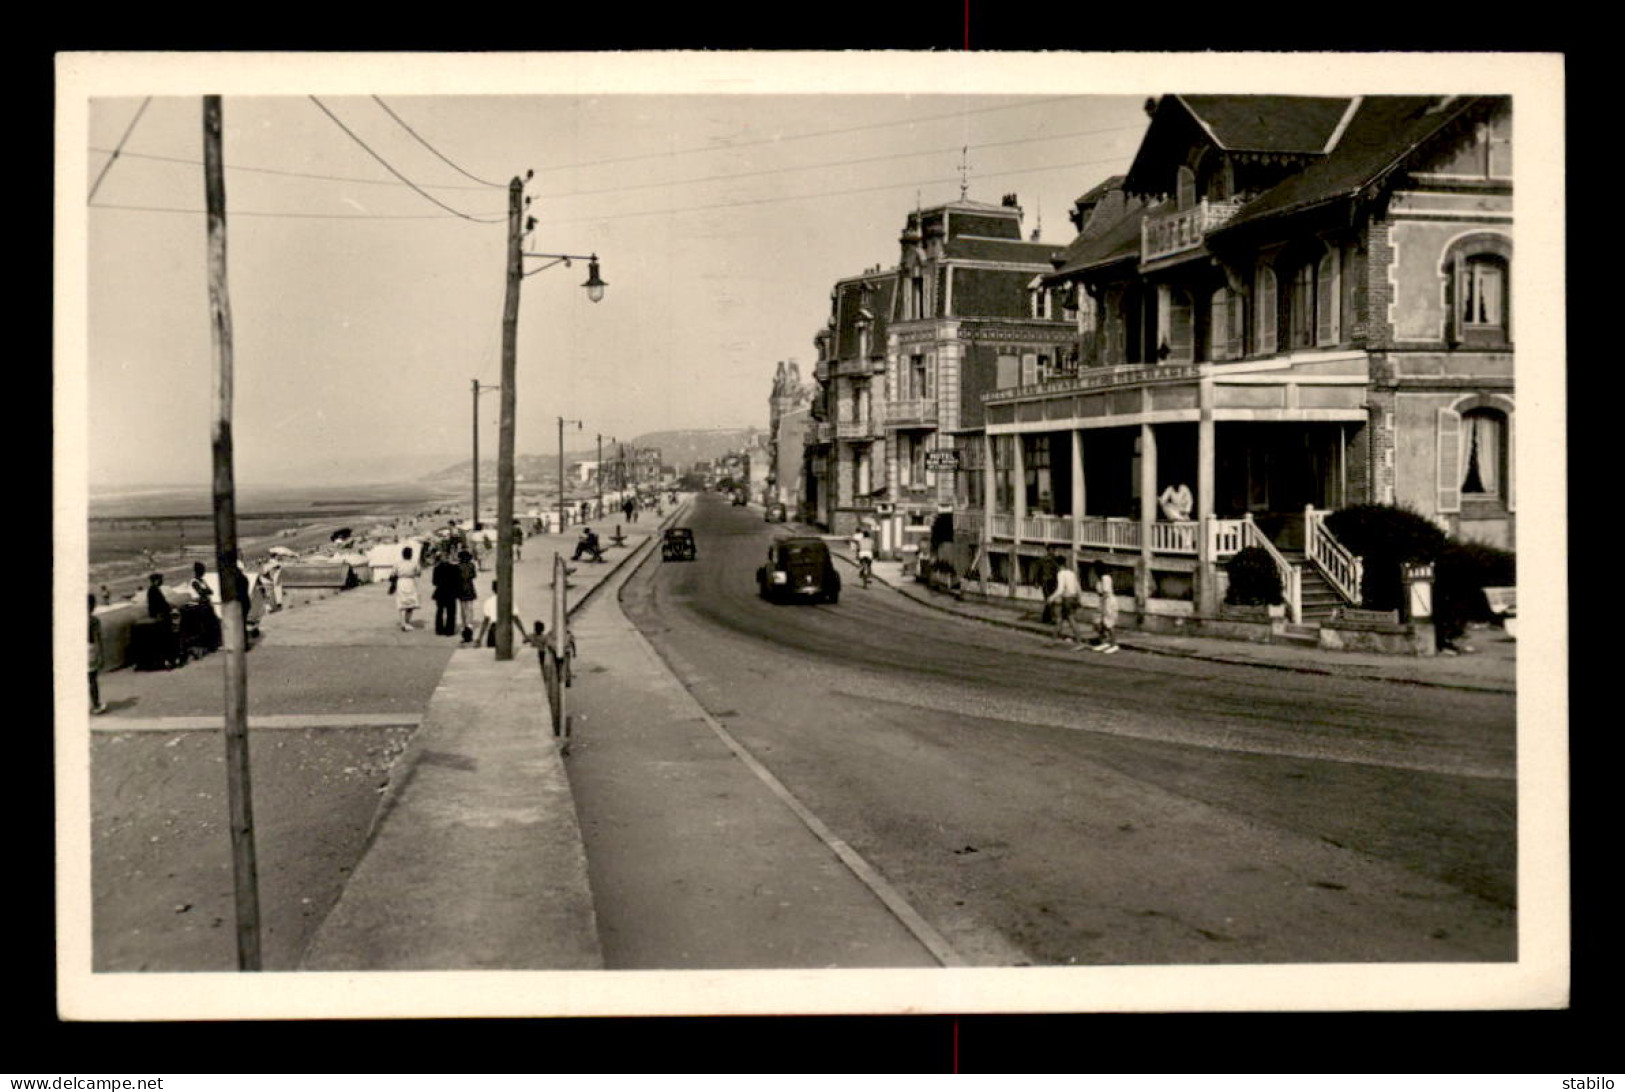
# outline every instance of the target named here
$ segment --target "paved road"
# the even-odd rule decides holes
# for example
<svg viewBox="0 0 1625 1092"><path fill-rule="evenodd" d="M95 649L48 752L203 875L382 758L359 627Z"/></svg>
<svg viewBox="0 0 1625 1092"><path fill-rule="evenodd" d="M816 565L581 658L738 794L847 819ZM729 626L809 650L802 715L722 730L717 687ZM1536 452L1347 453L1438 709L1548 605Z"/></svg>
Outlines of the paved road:
<svg viewBox="0 0 1625 1092"><path fill-rule="evenodd" d="M702 548L696 565L647 565L623 593L624 609L712 715L830 831L876 869L967 962L987 965L1506 960L1516 958L1514 708L1512 696L1428 690L1125 653L1104 657L942 615L883 588L848 587L838 606L774 606L757 599L752 573L775 531L756 511L702 496L690 519ZM638 793L657 823L659 784L620 784L620 793ZM584 826L593 822L594 793L577 785Z"/></svg>

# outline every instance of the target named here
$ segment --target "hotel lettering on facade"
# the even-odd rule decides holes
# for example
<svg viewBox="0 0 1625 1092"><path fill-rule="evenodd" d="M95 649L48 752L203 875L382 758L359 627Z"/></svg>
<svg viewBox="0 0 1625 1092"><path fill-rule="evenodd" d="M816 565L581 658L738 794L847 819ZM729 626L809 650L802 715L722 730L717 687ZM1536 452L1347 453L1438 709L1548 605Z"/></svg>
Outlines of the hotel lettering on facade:
<svg viewBox="0 0 1625 1092"><path fill-rule="evenodd" d="M1213 616L1224 594L1224 562L1247 545L1267 549L1282 574L1291 622L1313 623L1341 604L1358 605L1358 562L1324 527L1327 512L1368 501L1405 505L1464 538L1515 548L1511 133L1509 97L1338 97L1167 95L1147 105L1151 120L1130 169L1078 198L1071 217L1079 234L1065 250L1022 241L1016 208L999 251L976 257L1020 276L1021 291L952 295L939 271L954 260L956 205L911 215L899 268L867 279L890 306L884 373L887 417L885 479L870 490L903 523L952 510L953 542L936 551L989 595L1034 596L1034 562L1049 547L1114 570L1118 592L1143 621ZM920 471L917 445L955 452L953 473ZM1158 504L1167 489L1189 490L1189 513ZM947 221L933 258L928 216ZM975 223L975 245L998 230Z"/></svg>

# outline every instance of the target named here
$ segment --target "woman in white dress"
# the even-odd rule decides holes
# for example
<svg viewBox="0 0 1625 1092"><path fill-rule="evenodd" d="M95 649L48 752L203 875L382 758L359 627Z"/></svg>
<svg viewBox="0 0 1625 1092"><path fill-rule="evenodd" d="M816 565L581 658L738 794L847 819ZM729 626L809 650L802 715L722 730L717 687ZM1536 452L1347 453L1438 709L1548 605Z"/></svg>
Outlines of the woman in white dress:
<svg viewBox="0 0 1625 1092"><path fill-rule="evenodd" d="M403 631L410 631L414 628L411 623L412 612L421 606L417 580L421 572L421 566L410 545L402 549L402 561L395 566L393 574L396 606L400 616L400 626Z"/></svg>

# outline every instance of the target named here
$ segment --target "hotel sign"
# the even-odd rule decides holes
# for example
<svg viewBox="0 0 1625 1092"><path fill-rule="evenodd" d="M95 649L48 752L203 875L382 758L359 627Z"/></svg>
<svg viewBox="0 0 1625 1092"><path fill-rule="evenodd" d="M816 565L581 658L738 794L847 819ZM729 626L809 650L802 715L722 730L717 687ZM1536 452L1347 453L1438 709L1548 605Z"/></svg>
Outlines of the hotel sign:
<svg viewBox="0 0 1625 1092"><path fill-rule="evenodd" d="M958 453L953 450L934 450L926 453L926 468L935 471L953 471L958 469L959 464Z"/></svg>

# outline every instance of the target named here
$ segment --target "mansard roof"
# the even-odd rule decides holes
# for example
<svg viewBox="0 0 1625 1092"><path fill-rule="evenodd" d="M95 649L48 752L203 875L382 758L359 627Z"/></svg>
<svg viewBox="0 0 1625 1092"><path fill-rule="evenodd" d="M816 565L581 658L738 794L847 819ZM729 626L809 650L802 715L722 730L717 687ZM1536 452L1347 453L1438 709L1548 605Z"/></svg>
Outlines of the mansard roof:
<svg viewBox="0 0 1625 1092"><path fill-rule="evenodd" d="M1047 268L1057 247L1052 243L990 238L975 236L958 236L945 241L943 255L949 259L978 260L1041 265Z"/></svg>

